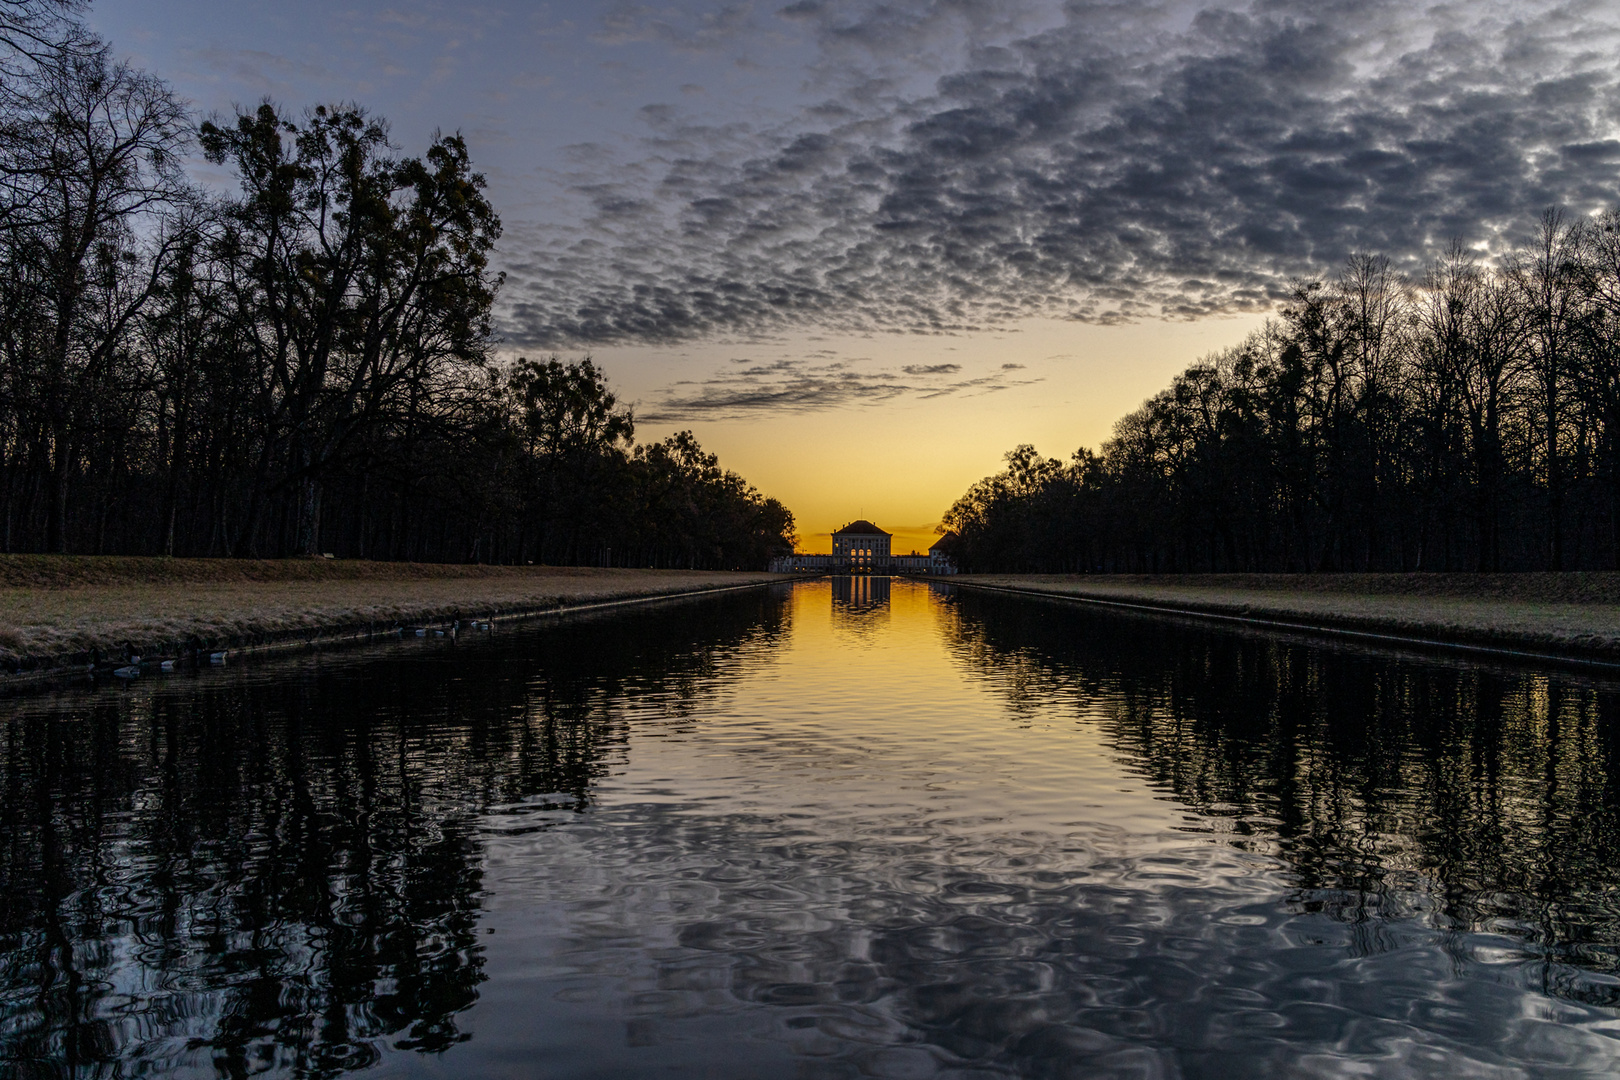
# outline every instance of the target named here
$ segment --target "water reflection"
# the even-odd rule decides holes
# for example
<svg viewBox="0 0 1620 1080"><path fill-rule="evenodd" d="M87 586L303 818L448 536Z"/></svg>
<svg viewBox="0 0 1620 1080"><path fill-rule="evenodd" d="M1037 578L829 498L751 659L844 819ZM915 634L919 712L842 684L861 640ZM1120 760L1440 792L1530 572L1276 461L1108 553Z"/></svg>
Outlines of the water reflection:
<svg viewBox="0 0 1620 1080"><path fill-rule="evenodd" d="M1262 637L1207 633L1129 617L1085 617L983 596L961 597L953 604L952 641L963 660L1018 708L1061 700L1101 722L1136 769L1200 813L1202 825L1244 850L1277 854L1287 861L1298 889L1294 902L1353 924L1407 917L1437 928L1506 935L1540 962L1544 990L1610 1006L1620 1006L1620 932L1615 896L1620 895L1620 689L1613 682L1482 666L1334 651Z"/></svg>
<svg viewBox="0 0 1620 1080"><path fill-rule="evenodd" d="M1421 842L1400 828L1434 831L1453 824L1380 803L1385 791L1354 728L1403 722L1337 690L1375 673L1413 688L1436 676L1410 708L1456 699L1449 681L1471 669L1339 655L1012 601L931 598L920 584L896 584L893 629L829 684L820 658L840 654L843 614L835 603L825 628L809 617L819 601L810 589L795 614L795 659L699 748L662 747L658 771L624 779L600 815L575 823L565 850L494 841L489 864L495 895L543 897L568 915L538 929L521 906L492 912L491 924L524 957L548 957L547 978L517 964L497 977L567 1015L540 1026L518 993L495 993L473 1055L499 1063L543 1045L577 1073L588 1058L605 1075L660 1069L687 1075L912 1076L1607 1075L1620 1063L1608 965L1561 938L1556 949L1502 920L1466 926L1435 908L1437 897L1517 906L1464 862L1414 870L1393 855ZM1488 797L1458 807L1471 820L1457 847L1498 859L1504 832L1538 827ZM1186 750L1190 726L1218 750L1245 739L1256 745L1250 785L1223 784L1210 756ZM1381 852L1349 824L1355 797L1385 812L1389 843ZM1502 782L1520 769L1500 748L1475 743L1464 762ZM1261 799L1301 793L1294 815L1241 812L1238 787ZM1282 658L1302 679L1268 691L1253 651ZM642 802L638 791L678 774L692 801ZM1204 677L1213 678L1197 721L1180 704ZM1587 928L1608 935L1616 910L1597 901ZM1341 768L1341 786L1305 792L1322 768ZM1288 712L1295 742L1275 745L1276 718ZM1548 906L1583 902L1555 887L1542 891ZM756 754L769 767L757 776L735 762ZM1307 862L1336 884L1305 886ZM1584 759L1593 776L1608 771L1602 758Z"/></svg>
<svg viewBox="0 0 1620 1080"><path fill-rule="evenodd" d="M487 957L476 928L483 884L478 814L492 805L525 804L535 829L584 809L593 786L622 755L630 716L679 725L781 635L781 599L757 594L708 604L696 625L682 606L648 609L637 620L593 620L462 644L407 643L389 655L338 656L62 699L53 707L14 708L0 727L0 802L6 812L0 868L0 1067L32 1075L200 1074L329 1076L374 1063L386 1050L441 1051L468 1038L457 1017L476 1000Z"/></svg>
<svg viewBox="0 0 1620 1080"><path fill-rule="evenodd" d="M892 595L892 579L886 576L861 575L857 576L835 576L830 579L832 600L835 608L851 614L858 614L889 606Z"/></svg>
<svg viewBox="0 0 1620 1080"><path fill-rule="evenodd" d="M892 579L886 576L866 575L836 576L829 578L832 608L838 626L856 640L867 640L889 625L892 591Z"/></svg>
<svg viewBox="0 0 1620 1080"><path fill-rule="evenodd" d="M374 1062L390 1075L1139 1077L1610 1075L1619 1065L1614 687L1587 679L1337 651L885 579L867 590L836 582L586 623L455 649L406 646L389 658L101 697L9 719L4 797L27 828L5 834L0 1038L7 1061L32 1072L331 1075Z"/></svg>

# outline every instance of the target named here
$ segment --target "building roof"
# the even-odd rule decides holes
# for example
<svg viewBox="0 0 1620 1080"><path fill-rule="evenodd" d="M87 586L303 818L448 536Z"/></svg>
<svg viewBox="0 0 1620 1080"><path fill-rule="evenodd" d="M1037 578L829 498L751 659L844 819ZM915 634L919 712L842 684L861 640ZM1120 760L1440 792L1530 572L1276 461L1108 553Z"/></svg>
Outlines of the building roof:
<svg viewBox="0 0 1620 1080"><path fill-rule="evenodd" d="M866 535L889 536L893 535L882 530L872 523L864 519L859 519L833 532L833 536L846 535Z"/></svg>
<svg viewBox="0 0 1620 1080"><path fill-rule="evenodd" d="M946 532L930 546L930 552L939 551L946 554L953 552L958 545L959 539L954 532Z"/></svg>

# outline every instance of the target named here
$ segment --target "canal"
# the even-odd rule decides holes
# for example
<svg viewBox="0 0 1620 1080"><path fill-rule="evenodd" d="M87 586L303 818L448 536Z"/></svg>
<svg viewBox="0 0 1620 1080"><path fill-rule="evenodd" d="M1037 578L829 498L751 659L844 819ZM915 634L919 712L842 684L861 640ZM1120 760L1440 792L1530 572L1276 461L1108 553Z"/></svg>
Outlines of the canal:
<svg viewBox="0 0 1620 1080"><path fill-rule="evenodd" d="M1356 648L882 578L823 580L364 649L326 652L0 704L0 1075L26 1076L753 1077L1607 1077L1620 1069L1620 679Z"/></svg>

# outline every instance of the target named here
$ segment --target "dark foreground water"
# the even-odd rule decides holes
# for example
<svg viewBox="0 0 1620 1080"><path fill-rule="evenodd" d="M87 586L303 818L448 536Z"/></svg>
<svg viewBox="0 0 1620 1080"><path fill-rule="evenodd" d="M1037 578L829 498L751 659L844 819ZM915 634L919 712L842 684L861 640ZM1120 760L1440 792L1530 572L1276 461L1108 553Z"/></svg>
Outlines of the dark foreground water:
<svg viewBox="0 0 1620 1080"><path fill-rule="evenodd" d="M455 1076L915 1077L1610 1076L1620 1061L1620 684L1576 676L1364 652L883 580L808 583L448 641L417 641L7 704L0 718L0 1074L19 1076Z"/></svg>

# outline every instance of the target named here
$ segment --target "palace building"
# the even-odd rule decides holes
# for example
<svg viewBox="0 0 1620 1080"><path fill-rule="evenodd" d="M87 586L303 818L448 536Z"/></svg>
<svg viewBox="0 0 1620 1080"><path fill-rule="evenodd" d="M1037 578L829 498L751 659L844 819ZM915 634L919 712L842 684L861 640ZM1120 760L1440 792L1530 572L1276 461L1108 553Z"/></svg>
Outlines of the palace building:
<svg viewBox="0 0 1620 1080"><path fill-rule="evenodd" d="M946 533L930 549L928 554L894 555L891 550L892 535L865 519L857 519L832 533L833 550L830 555L794 554L773 559L769 567L773 572L906 573L938 575L957 573L951 554L955 539L954 534Z"/></svg>
<svg viewBox="0 0 1620 1080"><path fill-rule="evenodd" d="M886 564L891 555L890 547L893 536L865 519L859 519L832 533L834 558L841 557L853 567L870 568Z"/></svg>

